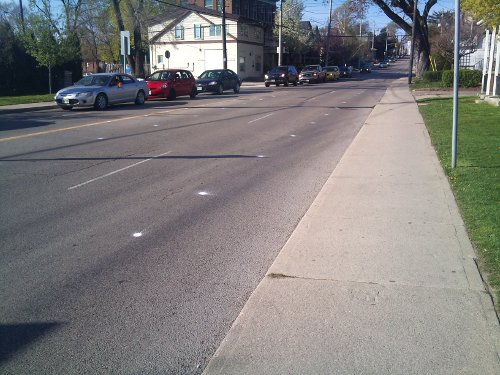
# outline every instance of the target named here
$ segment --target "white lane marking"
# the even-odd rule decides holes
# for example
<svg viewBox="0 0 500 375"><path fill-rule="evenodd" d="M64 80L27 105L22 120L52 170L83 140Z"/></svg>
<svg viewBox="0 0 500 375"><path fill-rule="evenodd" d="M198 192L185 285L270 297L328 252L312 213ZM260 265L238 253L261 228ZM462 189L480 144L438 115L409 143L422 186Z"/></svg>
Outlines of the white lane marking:
<svg viewBox="0 0 500 375"><path fill-rule="evenodd" d="M347 104L347 102L343 101L342 104Z"/></svg>
<svg viewBox="0 0 500 375"><path fill-rule="evenodd" d="M315 124L317 123L313 121L311 122L309 123L311 124Z"/></svg>
<svg viewBox="0 0 500 375"><path fill-rule="evenodd" d="M72 190L83 186L88 184L99 180L110 176L123 171L141 164L152 160L161 156L163 156L171 153L173 151L169 151L164 153L163 153L152 158L146 159L128 166L106 174L76 185L69 187L68 190Z"/></svg>
<svg viewBox="0 0 500 375"><path fill-rule="evenodd" d="M297 137L295 136L297 135L294 134L290 135L290 137Z"/></svg>
<svg viewBox="0 0 500 375"><path fill-rule="evenodd" d="M99 140L103 140L105 139L101 137L99 138L97 139Z"/></svg>
<svg viewBox="0 0 500 375"><path fill-rule="evenodd" d="M327 113L325 113L324 116L329 116L329 114Z"/></svg>
<svg viewBox="0 0 500 375"><path fill-rule="evenodd" d="M203 196L207 196L211 194L205 191L201 191L197 193L198 195Z"/></svg>
<svg viewBox="0 0 500 375"><path fill-rule="evenodd" d="M266 158L266 156L264 155L257 155L257 158Z"/></svg>
<svg viewBox="0 0 500 375"><path fill-rule="evenodd" d="M271 113L269 114L268 114L262 117L249 121L248 124L261 120L270 116L272 116L272 113Z"/></svg>
<svg viewBox="0 0 500 375"><path fill-rule="evenodd" d="M137 238L142 236L144 234L141 232L135 232L134 234L133 232L133 237Z"/></svg>
<svg viewBox="0 0 500 375"><path fill-rule="evenodd" d="M152 126L154 127L158 127L160 125L156 124L154 125Z"/></svg>

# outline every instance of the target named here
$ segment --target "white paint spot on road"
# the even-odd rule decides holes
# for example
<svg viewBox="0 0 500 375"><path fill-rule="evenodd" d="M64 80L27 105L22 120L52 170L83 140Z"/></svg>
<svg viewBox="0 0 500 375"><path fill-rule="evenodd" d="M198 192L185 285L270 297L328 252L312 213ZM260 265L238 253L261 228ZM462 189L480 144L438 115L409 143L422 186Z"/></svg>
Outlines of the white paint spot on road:
<svg viewBox="0 0 500 375"><path fill-rule="evenodd" d="M295 134L291 134L290 137L296 137L296 135Z"/></svg>
<svg viewBox="0 0 500 375"><path fill-rule="evenodd" d="M157 127L160 125L156 124L152 126Z"/></svg>
<svg viewBox="0 0 500 375"><path fill-rule="evenodd" d="M313 121L309 123L312 124L313 124L313 125L317 123Z"/></svg>
<svg viewBox="0 0 500 375"><path fill-rule="evenodd" d="M133 237L137 238L142 236L143 235L142 232L135 232L134 234L133 232Z"/></svg>
<svg viewBox="0 0 500 375"><path fill-rule="evenodd" d="M205 191L201 191L197 193L199 194L198 195L202 196L206 196L210 195L210 193Z"/></svg>
<svg viewBox="0 0 500 375"><path fill-rule="evenodd" d="M97 139L99 140L103 140L105 139L101 137L99 138Z"/></svg>

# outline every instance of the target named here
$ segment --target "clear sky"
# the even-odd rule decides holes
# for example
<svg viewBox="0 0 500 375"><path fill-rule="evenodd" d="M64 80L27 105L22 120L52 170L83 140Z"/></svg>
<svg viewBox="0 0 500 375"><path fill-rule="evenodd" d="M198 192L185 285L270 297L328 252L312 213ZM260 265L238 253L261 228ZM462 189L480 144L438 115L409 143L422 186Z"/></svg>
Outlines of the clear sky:
<svg viewBox="0 0 500 375"><path fill-rule="evenodd" d="M304 0L305 10L303 20L309 21L313 24L322 27L326 26L328 22L329 8L329 0ZM369 22L370 28L374 27L372 26L375 21L375 29L377 33L391 21L382 11L379 7L372 5L365 20ZM439 10L454 10L455 4L455 0L438 0L436 5L431 10L431 14ZM346 0L333 0L332 7L334 9L344 3ZM419 9L422 9L427 0L418 0Z"/></svg>

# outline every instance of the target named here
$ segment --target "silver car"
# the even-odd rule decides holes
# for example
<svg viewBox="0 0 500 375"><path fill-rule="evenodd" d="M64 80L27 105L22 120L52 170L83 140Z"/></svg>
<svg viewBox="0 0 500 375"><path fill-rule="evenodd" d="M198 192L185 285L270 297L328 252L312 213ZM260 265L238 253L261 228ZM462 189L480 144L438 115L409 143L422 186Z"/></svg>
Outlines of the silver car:
<svg viewBox="0 0 500 375"><path fill-rule="evenodd" d="M72 86L63 89L58 91L55 96L55 101L58 106L65 110L69 110L75 107L93 107L97 110L104 110L108 105L127 102L134 102L138 105L142 105L149 98L149 90L146 81L139 80L127 74L115 73L99 73L86 76Z"/></svg>

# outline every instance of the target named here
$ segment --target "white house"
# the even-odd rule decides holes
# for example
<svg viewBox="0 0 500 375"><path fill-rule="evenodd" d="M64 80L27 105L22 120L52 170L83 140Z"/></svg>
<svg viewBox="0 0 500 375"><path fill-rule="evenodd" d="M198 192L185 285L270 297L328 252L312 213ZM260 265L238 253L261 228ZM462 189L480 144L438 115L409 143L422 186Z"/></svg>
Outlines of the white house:
<svg viewBox="0 0 500 375"><path fill-rule="evenodd" d="M189 70L196 76L209 69L219 69L223 67L222 15L216 11L199 7L192 7L188 9L177 9L164 16L156 18L149 23L148 32L148 37L150 44L150 57L151 71L170 68L181 68ZM263 76L264 31L262 26L254 21L247 21L238 16L227 14L226 19L226 36L227 68L236 72L244 79L250 77L259 77Z"/></svg>

